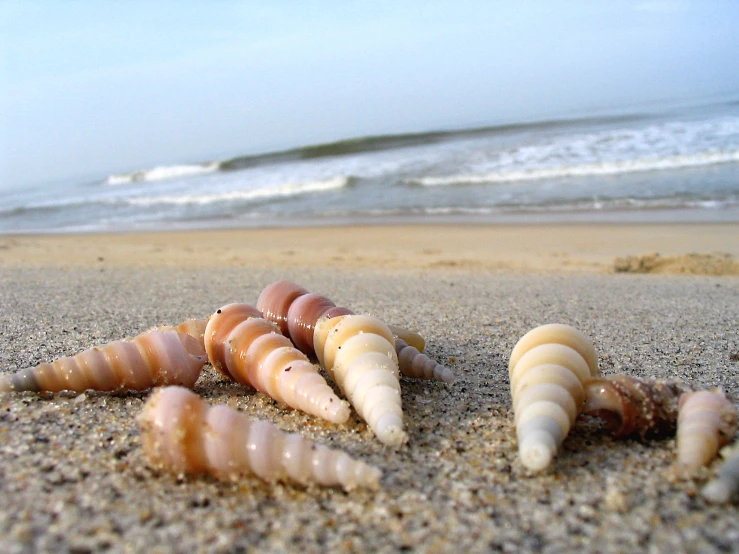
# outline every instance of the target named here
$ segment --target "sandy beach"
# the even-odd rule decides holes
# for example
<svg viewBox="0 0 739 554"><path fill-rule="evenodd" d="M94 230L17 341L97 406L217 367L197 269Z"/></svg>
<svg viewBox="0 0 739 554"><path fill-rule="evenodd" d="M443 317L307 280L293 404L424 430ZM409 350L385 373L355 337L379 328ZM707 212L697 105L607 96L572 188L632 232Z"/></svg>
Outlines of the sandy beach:
<svg viewBox="0 0 739 554"><path fill-rule="evenodd" d="M378 226L71 235L0 235L0 372L10 372L163 325L206 316L228 302L255 302L260 290L276 279L290 279L343 305L419 331L427 340L427 353L450 367L458 377L453 385L402 379L403 403L410 443L396 452L379 443L356 414L342 427L285 408L264 395L224 380L207 364L194 390L212 403L223 403L355 456L383 470L380 490L355 492L259 482L255 477L228 484L209 477L178 477L151 469L143 456L135 420L149 393L0 394L0 550L4 552L286 552L506 551L525 552L731 552L739 545L738 505L708 506L698 492L719 466L714 463L692 480L675 480L670 470L675 459L675 439L646 442L610 438L595 418L579 417L554 464L541 474L530 474L518 460L507 372L509 354L520 336L537 325L553 322L571 323L593 338L602 372L682 379L698 388L721 386L736 401L739 397L739 224Z"/></svg>

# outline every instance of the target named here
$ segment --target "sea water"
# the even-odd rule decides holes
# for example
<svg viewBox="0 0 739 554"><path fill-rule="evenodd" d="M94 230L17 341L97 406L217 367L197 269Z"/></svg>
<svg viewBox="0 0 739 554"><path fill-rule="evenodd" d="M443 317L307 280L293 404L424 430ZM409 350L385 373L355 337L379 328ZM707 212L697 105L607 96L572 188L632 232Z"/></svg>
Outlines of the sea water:
<svg viewBox="0 0 739 554"><path fill-rule="evenodd" d="M0 233L52 232L314 225L345 223L401 222L684 221L739 221L739 101L717 105L646 113L539 122L526 122L473 129L361 138L237 158L136 169L128 173L104 175L85 182L51 183L40 187L0 191Z"/></svg>

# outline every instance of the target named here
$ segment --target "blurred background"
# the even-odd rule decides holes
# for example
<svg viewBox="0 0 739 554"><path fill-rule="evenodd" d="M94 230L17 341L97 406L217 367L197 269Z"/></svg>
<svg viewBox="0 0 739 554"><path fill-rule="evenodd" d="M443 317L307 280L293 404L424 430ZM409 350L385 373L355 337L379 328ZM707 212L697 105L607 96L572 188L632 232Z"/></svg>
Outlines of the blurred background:
<svg viewBox="0 0 739 554"><path fill-rule="evenodd" d="M739 2L728 0L673 0L469 2L448 2L112 2L0 1L0 232L120 230L236 226L307 225L371 221L739 221Z"/></svg>

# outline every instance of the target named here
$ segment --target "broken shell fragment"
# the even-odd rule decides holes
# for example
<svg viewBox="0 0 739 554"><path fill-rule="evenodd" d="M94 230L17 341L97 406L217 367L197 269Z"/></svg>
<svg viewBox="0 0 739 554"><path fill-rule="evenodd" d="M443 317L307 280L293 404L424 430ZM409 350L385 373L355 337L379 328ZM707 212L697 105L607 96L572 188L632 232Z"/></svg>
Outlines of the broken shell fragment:
<svg viewBox="0 0 739 554"><path fill-rule="evenodd" d="M591 378L585 382L585 402L582 413L601 418L610 433L618 437L637 435L643 439L657 438L673 434L677 425L679 400L682 394L692 390L680 380L667 381L641 378L621 374L612 376Z"/></svg>
<svg viewBox="0 0 739 554"><path fill-rule="evenodd" d="M156 386L175 384L191 387L195 384L207 359L206 353L194 337L173 330L167 331L154 330L139 335L133 339L115 341L102 346L86 350L74 356L61 358L55 361L24 369L14 374L0 376L0 391L28 391L37 392L46 391L55 392L66 390L81 392L91 389L101 391L143 390Z"/></svg>
<svg viewBox="0 0 739 554"><path fill-rule="evenodd" d="M312 443L299 435L285 433L269 422L249 419L241 413L224 405L211 406L204 400L189 390L179 387L168 387L154 391L137 419L144 451L153 467L180 474L212 474L218 478L235 480L251 473L268 482L291 480L303 485L340 486L348 491L358 487L378 488L381 475L380 470L350 457L345 453Z"/></svg>

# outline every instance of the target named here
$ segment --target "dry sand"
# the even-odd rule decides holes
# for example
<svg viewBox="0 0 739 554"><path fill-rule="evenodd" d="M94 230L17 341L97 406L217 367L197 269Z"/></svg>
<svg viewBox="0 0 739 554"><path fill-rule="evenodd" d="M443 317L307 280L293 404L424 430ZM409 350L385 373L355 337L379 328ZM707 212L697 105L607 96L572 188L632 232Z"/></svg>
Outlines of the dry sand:
<svg viewBox="0 0 739 554"><path fill-rule="evenodd" d="M738 506L708 507L696 492L716 470L715 464L690 482L669 479L675 444L673 439L645 443L612 439L602 433L596 419L580 418L551 469L532 476L518 462L508 386L507 357L518 338L536 325L554 321L572 323L594 339L603 372L682 378L700 387L720 386L739 399L739 279L733 276L616 274L617 259L657 252L664 258L712 254L707 265L739 256L739 225L563 226L384 227L67 236L0 236L0 370L9 372L165 324L205 316L229 301L254 302L261 288L275 279L290 278L345 305L421 331L427 339L427 353L448 364L459 377L453 385L405 380L402 384L410 444L396 452L381 446L356 416L343 428L285 409L262 395L220 379L208 365L195 390L213 403L222 402L325 444L340 448L383 469L382 489L376 492L305 489L288 484L267 485L251 478L232 485L206 477L179 478L151 470L142 456L135 421L147 394L7 394L0 396L0 551L232 552L249 551L473 551L618 552L638 550L684 552L738 551L739 534Z"/></svg>

